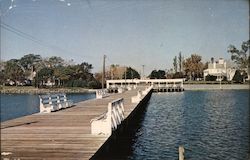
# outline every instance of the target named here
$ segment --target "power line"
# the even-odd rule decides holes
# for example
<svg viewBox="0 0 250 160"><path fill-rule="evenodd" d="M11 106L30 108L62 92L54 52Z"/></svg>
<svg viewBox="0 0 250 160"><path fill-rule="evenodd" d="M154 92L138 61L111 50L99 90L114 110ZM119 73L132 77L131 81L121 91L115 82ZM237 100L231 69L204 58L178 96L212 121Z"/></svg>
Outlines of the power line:
<svg viewBox="0 0 250 160"><path fill-rule="evenodd" d="M53 45L50 44L36 38L35 37L28 34L13 27L9 25L2 22L1 23L1 28L2 28L20 37L31 41L39 45L47 48L53 50L55 50L66 53L67 54L72 54L70 55L74 54L70 52L57 46ZM89 56L88 56L88 57L92 58Z"/></svg>

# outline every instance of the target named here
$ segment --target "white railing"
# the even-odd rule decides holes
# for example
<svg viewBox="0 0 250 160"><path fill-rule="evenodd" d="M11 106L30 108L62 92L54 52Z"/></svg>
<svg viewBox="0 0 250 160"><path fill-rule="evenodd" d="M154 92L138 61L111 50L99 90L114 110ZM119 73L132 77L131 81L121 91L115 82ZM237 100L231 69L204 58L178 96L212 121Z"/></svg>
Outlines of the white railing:
<svg viewBox="0 0 250 160"><path fill-rule="evenodd" d="M96 90L96 99L101 99L109 96L108 91L107 89L98 89L100 90Z"/></svg>
<svg viewBox="0 0 250 160"><path fill-rule="evenodd" d="M122 93L126 91L126 88L122 87L118 87L118 93Z"/></svg>
<svg viewBox="0 0 250 160"><path fill-rule="evenodd" d="M50 113L50 112L59 110L65 108L72 107L73 105L73 101L67 99L66 94L54 94L50 95L41 95L39 96L40 102L40 113Z"/></svg>
<svg viewBox="0 0 250 160"><path fill-rule="evenodd" d="M147 95L149 91L154 87L152 85L148 87L144 90L142 92L143 95Z"/></svg>
<svg viewBox="0 0 250 160"><path fill-rule="evenodd" d="M112 133L112 131L116 130L119 125L121 124L125 117L124 113L123 98L120 98L109 103L108 106L108 111L97 117L91 120L91 134L100 134L111 135Z"/></svg>
<svg viewBox="0 0 250 160"><path fill-rule="evenodd" d="M142 92L140 90L138 91L136 96L131 97L131 102L134 103L138 103L142 100L143 96L142 97Z"/></svg>

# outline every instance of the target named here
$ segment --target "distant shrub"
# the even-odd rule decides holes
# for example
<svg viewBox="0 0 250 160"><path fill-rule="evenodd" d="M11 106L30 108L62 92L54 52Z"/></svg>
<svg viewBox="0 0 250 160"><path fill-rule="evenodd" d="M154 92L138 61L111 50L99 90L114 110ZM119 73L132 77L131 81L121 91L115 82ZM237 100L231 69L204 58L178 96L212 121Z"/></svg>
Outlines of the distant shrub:
<svg viewBox="0 0 250 160"><path fill-rule="evenodd" d="M88 83L88 87L94 89L101 88L101 83L99 81L93 80L89 82Z"/></svg>
<svg viewBox="0 0 250 160"><path fill-rule="evenodd" d="M217 77L218 76L208 75L205 77L206 82L207 81L216 81Z"/></svg>
<svg viewBox="0 0 250 160"><path fill-rule="evenodd" d="M243 82L243 78L244 78L240 71L241 70L236 70L235 74L232 80L233 82L238 83L242 83Z"/></svg>

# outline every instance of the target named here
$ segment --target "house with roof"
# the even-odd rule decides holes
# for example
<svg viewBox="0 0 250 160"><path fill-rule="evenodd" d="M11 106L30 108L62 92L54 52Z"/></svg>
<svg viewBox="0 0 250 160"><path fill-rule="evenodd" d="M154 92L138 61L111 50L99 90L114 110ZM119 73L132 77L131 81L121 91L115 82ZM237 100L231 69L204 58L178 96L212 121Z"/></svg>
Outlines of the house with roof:
<svg viewBox="0 0 250 160"><path fill-rule="evenodd" d="M222 58L218 58L220 59L217 61L214 60L214 58L211 58L211 62L209 62L208 67L209 68L203 71L204 79L205 81L205 77L209 75L211 76L215 76L217 77L216 81L220 81L221 80L225 77L228 81L231 81L233 78L235 74L236 71L237 70L228 66L226 61Z"/></svg>

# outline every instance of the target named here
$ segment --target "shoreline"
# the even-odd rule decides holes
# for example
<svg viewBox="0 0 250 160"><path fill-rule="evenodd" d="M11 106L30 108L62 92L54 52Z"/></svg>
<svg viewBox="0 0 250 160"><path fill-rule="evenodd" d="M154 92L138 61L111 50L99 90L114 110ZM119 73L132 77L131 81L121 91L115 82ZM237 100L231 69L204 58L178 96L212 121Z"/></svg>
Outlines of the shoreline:
<svg viewBox="0 0 250 160"><path fill-rule="evenodd" d="M0 93L3 94L38 94L55 93L94 93L95 91L94 89L80 88L51 88L47 89L44 88L40 89L32 87L3 87L0 89Z"/></svg>
<svg viewBox="0 0 250 160"><path fill-rule="evenodd" d="M23 87L25 86L9 87L1 87L0 92L2 94L37 94L56 93L94 93L95 91L95 89L80 88L46 88L48 89L42 88L40 89L28 86ZM194 90L192 91L199 90L250 90L250 85L248 84L222 84L220 89L220 85L218 84L184 84L184 89L187 90Z"/></svg>
<svg viewBox="0 0 250 160"><path fill-rule="evenodd" d="M194 90L192 91L199 90L250 90L250 85L248 84L222 84L220 89L220 84L184 84L184 89L187 90Z"/></svg>

